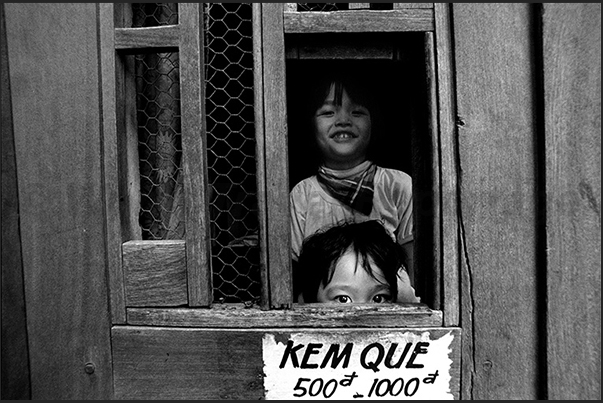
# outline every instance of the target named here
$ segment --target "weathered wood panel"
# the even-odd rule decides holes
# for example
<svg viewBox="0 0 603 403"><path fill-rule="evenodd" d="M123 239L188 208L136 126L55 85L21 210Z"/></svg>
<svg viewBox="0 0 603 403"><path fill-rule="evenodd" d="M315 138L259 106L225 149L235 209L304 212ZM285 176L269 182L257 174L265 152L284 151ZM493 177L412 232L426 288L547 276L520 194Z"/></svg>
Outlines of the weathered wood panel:
<svg viewBox="0 0 603 403"><path fill-rule="evenodd" d="M435 189L438 183L434 184L434 197L440 201L440 207L441 231L434 229L434 233L439 233L441 237L441 244L439 245L441 270L443 282L439 297L444 313L445 326L458 326L460 322L460 295L459 252L458 191L458 177L455 117L455 108L453 48L450 15L451 4L436 3L434 7L436 29L435 36L435 50L437 81L438 122L439 136L435 142L438 146L439 155L434 155L435 161L439 161L439 167L434 167L434 178L439 178L439 189Z"/></svg>
<svg viewBox="0 0 603 403"><path fill-rule="evenodd" d="M284 12L284 28L286 33L347 32L392 32L415 31L433 31L433 10L426 8L408 9L402 9L378 11L374 10L319 12Z"/></svg>
<svg viewBox="0 0 603 403"><path fill-rule="evenodd" d="M121 50L129 50L153 48L174 48L179 46L180 42L180 25L167 25L165 26L138 28L117 28L115 31L115 48Z"/></svg>
<svg viewBox="0 0 603 403"><path fill-rule="evenodd" d="M96 4L14 3L5 5L6 26L16 154L24 279L31 375L32 399L107 399L112 397L112 383L109 311L107 295L105 225L101 169L102 165L98 44L98 10ZM95 370L91 374L85 371L86 363L93 363Z"/></svg>
<svg viewBox="0 0 603 403"><path fill-rule="evenodd" d="M19 226L19 213L16 163L9 75L4 12L4 3L0 7L0 66L2 134L1 138L2 154L1 170L2 174L2 198L1 278L1 321L2 325L1 362L1 400L31 399L30 388L28 346L23 278L22 253Z"/></svg>
<svg viewBox="0 0 603 403"><path fill-rule="evenodd" d="M547 287L547 382L549 399L601 399L601 145L601 4L545 4L543 11L543 45L546 169Z"/></svg>
<svg viewBox="0 0 603 403"><path fill-rule="evenodd" d="M461 290L463 338L463 399L536 399L539 383L537 378L539 353L537 310L538 292L536 275L537 255L537 218L536 137L535 82L533 43L534 36L531 4L478 4L456 3L452 5L455 46L457 110L462 258Z"/></svg>
<svg viewBox="0 0 603 403"><path fill-rule="evenodd" d="M268 264L267 203L265 173L266 175L264 133L265 133L264 122L264 103L263 90L264 86L263 65L263 50L262 17L261 18L262 7L261 3L252 3L252 17L253 31L252 35L253 51L254 89L254 117L256 148L256 175L257 191L259 239L260 255L260 264L261 296L260 304L263 309L270 309L270 290L268 286L269 282Z"/></svg>
<svg viewBox="0 0 603 403"><path fill-rule="evenodd" d="M268 258L270 297L270 306L278 308L291 306L292 301L292 289L290 243L288 163L285 157L288 148L286 108L284 43L283 24L283 3L264 3L262 7L262 30L264 93L264 124L265 188L268 246L267 250Z"/></svg>
<svg viewBox="0 0 603 403"><path fill-rule="evenodd" d="M99 43L101 58L100 58L102 98L103 150L104 189L106 214L107 220L106 226L107 258L111 312L111 322L115 324L120 323L125 323L125 296L123 278L121 249L122 239L119 192L119 153L116 114L117 103L116 94L116 66L114 40L114 7L111 3L99 5L100 39Z"/></svg>
<svg viewBox="0 0 603 403"><path fill-rule="evenodd" d="M186 261L188 281L188 297L190 306L210 306L213 299L211 284L211 256L208 184L206 157L207 153L205 121L205 89L203 27L203 6L195 3L181 3L180 10L181 37L180 42L180 81L182 117L182 140L183 154L184 196L186 239Z"/></svg>
<svg viewBox="0 0 603 403"><path fill-rule="evenodd" d="M343 306L313 303L305 305L295 303L292 309L263 311L254 307L248 308L231 304L216 305L211 309L156 309L136 308L128 309L128 324L139 325L193 327L226 328L304 327L348 328L353 327L411 327L442 326L442 311L434 311L423 305L409 304L405 305L397 304L377 306L373 304Z"/></svg>
<svg viewBox="0 0 603 403"><path fill-rule="evenodd" d="M130 241L123 244L122 249L123 268L126 298L126 306L175 306L187 304L187 269L186 246L185 241L173 240L163 241Z"/></svg>
<svg viewBox="0 0 603 403"><path fill-rule="evenodd" d="M393 3L393 8L395 9L416 8L434 8L434 3Z"/></svg>
<svg viewBox="0 0 603 403"><path fill-rule="evenodd" d="M119 326L112 329L112 341L115 381L115 398L120 399L217 399L244 400L261 399L265 398L263 343L264 334L269 333L280 341L286 341L294 334L322 335L330 334L330 330L302 329L225 330L217 329L195 329ZM448 333L455 335L448 355L452 362L450 369L450 392L458 398L459 381L460 341L459 328L421 328L407 330L416 334L428 333L435 338ZM352 339L368 338L372 337L376 340L400 329L390 328L375 330L364 329L342 330L339 334L346 338L345 333Z"/></svg>

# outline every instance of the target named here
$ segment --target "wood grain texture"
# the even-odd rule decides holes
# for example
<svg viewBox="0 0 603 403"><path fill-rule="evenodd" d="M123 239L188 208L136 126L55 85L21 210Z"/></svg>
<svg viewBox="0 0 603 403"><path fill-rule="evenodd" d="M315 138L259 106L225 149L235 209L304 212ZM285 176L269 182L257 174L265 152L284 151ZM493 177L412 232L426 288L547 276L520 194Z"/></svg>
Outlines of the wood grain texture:
<svg viewBox="0 0 603 403"><path fill-rule="evenodd" d="M436 62L439 136L435 143L439 145L439 171L434 173L434 177L439 177L439 189L434 191L434 197L436 193L440 203L441 230L440 235L440 269L443 280L440 292L440 301L444 314L445 326L460 326L460 274L459 259L460 247L459 243L458 196L458 180L459 170L457 158L458 154L456 125L455 123L456 101L454 83L455 76L453 59L454 51L452 40L452 33L450 5L437 2L434 6L435 20L435 53Z"/></svg>
<svg viewBox="0 0 603 403"><path fill-rule="evenodd" d="M546 195L547 261L547 371L548 399L564 399L601 400L601 125L601 3L573 4L543 4L543 11L543 55L545 98Z"/></svg>
<svg viewBox="0 0 603 403"><path fill-rule="evenodd" d="M31 399L25 300L23 278L23 269L22 252L19 225L19 207L17 173L8 62L4 9L4 3L0 7L0 54L1 110L2 124L1 139L2 155L1 170L2 174L1 251L1 321L2 325L1 362L1 400L27 400Z"/></svg>
<svg viewBox="0 0 603 403"><path fill-rule="evenodd" d="M130 241L123 244L122 248L126 303L127 307L144 306L175 306L187 304L187 262L185 241L175 240L168 240L164 241Z"/></svg>
<svg viewBox="0 0 603 403"><path fill-rule="evenodd" d="M434 8L434 3L393 3L393 7L394 9L415 8ZM438 4L442 4L444 3L440 3Z"/></svg>
<svg viewBox="0 0 603 403"><path fill-rule="evenodd" d="M265 138L264 142L265 162L267 231L268 239L268 261L270 296L270 306L276 308L288 308L292 303L292 285L290 248L289 193L287 152L288 148L286 107L285 70L283 20L283 3L264 3L262 7L262 35L263 57Z"/></svg>
<svg viewBox="0 0 603 403"><path fill-rule="evenodd" d="M268 258L267 209L265 151L265 147L264 138L265 134L264 121L264 102L263 89L264 85L263 64L262 16L261 18L262 6L260 3L252 3L252 17L253 31L252 35L253 51L254 91L254 116L256 151L256 171L259 237L260 259L261 298L260 303L262 309L270 309L270 295L268 265Z"/></svg>
<svg viewBox="0 0 603 403"><path fill-rule="evenodd" d="M392 59L399 44L399 39L387 34L380 34L378 38L373 37L359 36L354 35L353 39L343 35L333 34L319 36L290 35L286 37L286 59Z"/></svg>
<svg viewBox="0 0 603 403"><path fill-rule="evenodd" d="M354 32L394 32L417 31L432 31L434 26L433 9L418 8L420 9L402 9L378 11L374 10L361 10L322 12L284 12L284 25L285 33Z"/></svg>
<svg viewBox="0 0 603 403"><path fill-rule="evenodd" d="M537 299L544 297L536 294L537 235L536 230L537 207L536 148L535 74L533 64L533 19L531 4L480 4L454 3L452 7L455 44L456 81L462 240L462 291L463 358L463 399L536 399L539 383L537 378L539 353Z"/></svg>
<svg viewBox="0 0 603 403"><path fill-rule="evenodd" d="M211 258L208 185L206 156L207 152L205 122L205 89L203 34L203 7L198 3L180 3L180 10L180 79L182 122L183 170L185 196L186 260L188 284L188 297L190 306L210 306L213 299L210 262Z"/></svg>
<svg viewBox="0 0 603 403"><path fill-rule="evenodd" d="M106 270L105 211L101 168L102 164L100 108L100 94L98 40L98 6L94 4L15 3L5 5L6 26L16 152L24 280L31 375L31 398L35 400L86 399L108 399L112 397L112 380L110 338L110 322ZM95 365L95 373L87 374L83 368L89 362Z"/></svg>
<svg viewBox="0 0 603 403"><path fill-rule="evenodd" d="M152 48L174 48L179 46L180 42L180 25L163 25L165 26L138 28L115 28L115 47L119 50L138 50ZM181 17L187 15L184 12Z"/></svg>
<svg viewBox="0 0 603 403"><path fill-rule="evenodd" d="M120 399L238 399L252 400L265 398L262 348L262 339L267 332L279 340L289 340L293 331L284 329L240 330L201 329L173 329L154 327L119 326L112 329L115 382L115 398ZM459 381L460 341L459 328L417 328L409 332L429 332L433 339L452 332L455 336L451 347L450 357L453 362L451 369L451 392L458 398ZM352 337L377 337L400 329L390 328L375 330L362 329L341 331L350 333ZM323 334L325 330L304 330L294 329L295 334Z"/></svg>
<svg viewBox="0 0 603 403"><path fill-rule="evenodd" d="M390 327L394 326L405 327L442 326L442 311L435 311L422 304L399 304L375 307L375 305L356 305L343 307L317 303L319 304L294 304L292 309L263 311L256 308L244 308L243 305L227 304L214 305L213 309L137 309L133 308L128 310L128 324L137 325L231 328L297 327L324 327L328 328L349 327Z"/></svg>
<svg viewBox="0 0 603 403"><path fill-rule="evenodd" d="M119 158L117 134L116 93L116 68L114 38L114 11L113 4L99 4L100 39L99 43L100 49L102 104L103 160L105 205L107 221L106 225L107 259L109 282L111 314L111 323L116 324L125 324L125 295L123 277L123 271L121 265L121 227L119 195Z"/></svg>

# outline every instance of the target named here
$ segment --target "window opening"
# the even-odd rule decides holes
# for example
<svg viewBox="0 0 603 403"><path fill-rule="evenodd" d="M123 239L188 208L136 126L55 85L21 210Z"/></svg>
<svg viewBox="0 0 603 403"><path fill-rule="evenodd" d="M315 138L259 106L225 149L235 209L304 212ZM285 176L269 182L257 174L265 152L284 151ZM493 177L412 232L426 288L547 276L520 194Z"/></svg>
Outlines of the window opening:
<svg viewBox="0 0 603 403"><path fill-rule="evenodd" d="M425 66L424 33L409 32L394 35L384 34L362 34L363 41L370 51L357 53L360 56L373 55L366 58L350 56L343 43L362 43L353 39L361 34L349 34L345 41L326 34L306 34L305 42L313 47L306 52L302 52L302 40L296 36L290 36L288 43L300 47L299 56L292 56L287 61L287 111L289 138L289 162L290 190L303 179L316 173L319 163L317 152L313 149L312 132L307 118L309 114L302 112L306 103L308 89L321 73L328 70L343 71L354 68L363 70L375 89L375 97L379 102L378 114L372 118L373 136L370 159L380 166L404 171L412 177L414 206L415 236L414 270L408 270L416 292L423 302L432 305L434 276L429 251L433 246L433 234L429 232L431 227L433 203L432 185L435 179L432 175L432 148L428 117L427 80ZM378 47L382 50L389 46L389 52L371 53ZM330 46L319 50L321 43ZM325 57L330 52L331 58Z"/></svg>
<svg viewBox="0 0 603 403"><path fill-rule="evenodd" d="M235 302L259 300L261 292L256 176L253 75L252 4L224 3L207 3L205 7L205 29L206 109L208 182L210 186L210 213L212 237L212 262L214 302Z"/></svg>

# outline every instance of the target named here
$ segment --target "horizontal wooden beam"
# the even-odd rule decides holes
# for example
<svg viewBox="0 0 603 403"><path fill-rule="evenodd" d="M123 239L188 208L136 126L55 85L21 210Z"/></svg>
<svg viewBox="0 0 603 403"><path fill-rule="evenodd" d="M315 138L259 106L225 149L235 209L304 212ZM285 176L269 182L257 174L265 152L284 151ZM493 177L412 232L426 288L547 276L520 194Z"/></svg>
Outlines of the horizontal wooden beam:
<svg viewBox="0 0 603 403"><path fill-rule="evenodd" d="M166 25L166 26L139 28L115 28L115 48L119 50L130 50L156 48L177 48L180 43L180 29L179 25Z"/></svg>
<svg viewBox="0 0 603 403"><path fill-rule="evenodd" d="M396 32L419 31L434 31L434 14L433 9L427 8L412 9L378 10L347 11L343 10L330 12L284 12L284 25L285 33L314 33L337 32Z"/></svg>
<svg viewBox="0 0 603 403"><path fill-rule="evenodd" d="M292 309L266 311L254 306L249 308L242 304L216 304L211 309L149 308L135 308L127 309L127 323L131 325L224 328L252 328L319 327L324 328L349 327L389 327L393 326L408 327L441 326L443 321L442 312L429 309L425 304L392 304L375 306L375 304L340 306L334 306L330 304L314 303L312 304L294 304Z"/></svg>

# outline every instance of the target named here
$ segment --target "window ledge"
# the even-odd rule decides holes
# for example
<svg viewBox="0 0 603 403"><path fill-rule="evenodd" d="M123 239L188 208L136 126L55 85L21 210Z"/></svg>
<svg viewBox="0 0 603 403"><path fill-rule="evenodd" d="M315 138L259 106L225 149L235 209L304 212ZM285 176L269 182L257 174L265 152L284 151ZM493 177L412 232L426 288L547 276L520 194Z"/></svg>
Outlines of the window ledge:
<svg viewBox="0 0 603 403"><path fill-rule="evenodd" d="M315 303L317 304L294 304L292 309L280 310L262 310L256 307L246 307L241 304L223 304L215 305L211 308L127 308L127 324L132 325L178 327L223 328L291 328L308 327L335 328L426 327L443 326L443 316L441 311L433 310L422 304L387 304L376 306L375 304L337 305Z"/></svg>

